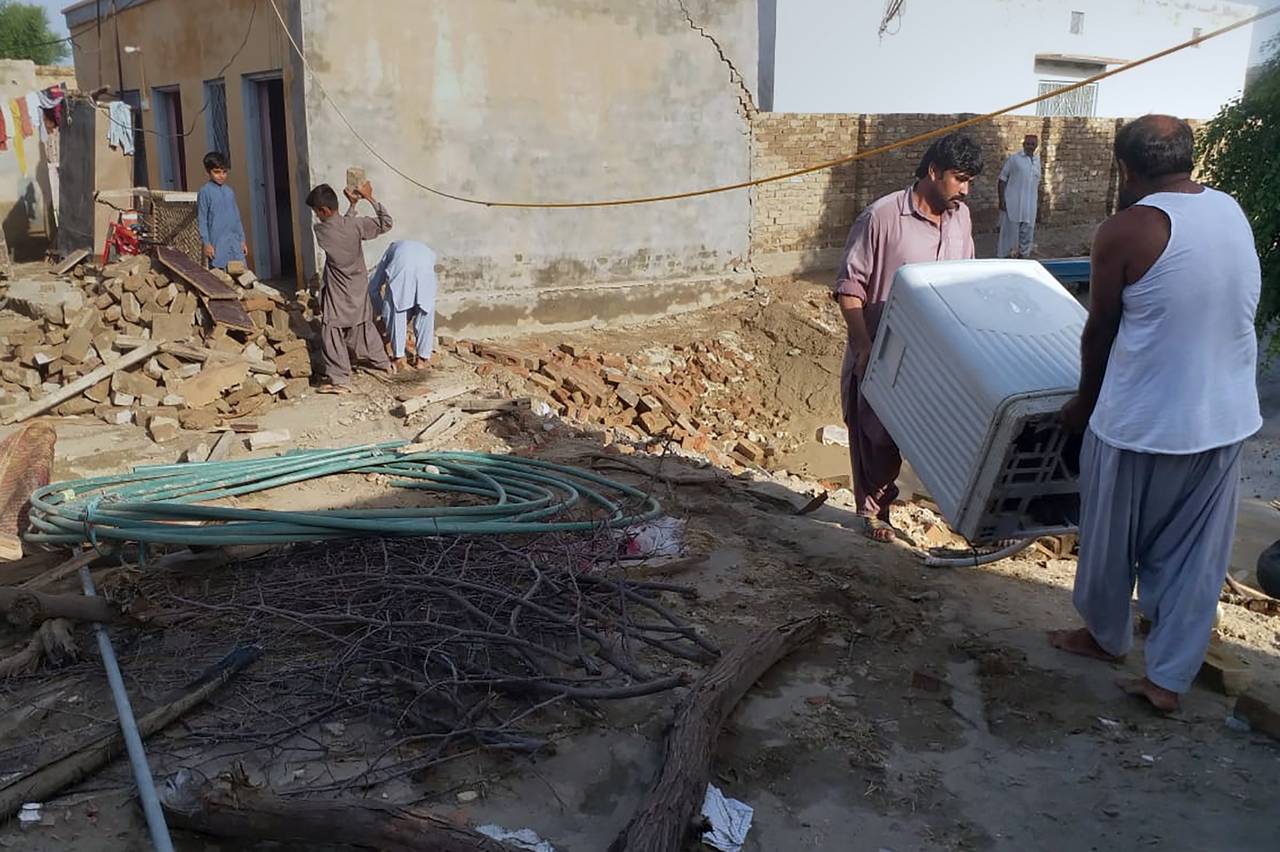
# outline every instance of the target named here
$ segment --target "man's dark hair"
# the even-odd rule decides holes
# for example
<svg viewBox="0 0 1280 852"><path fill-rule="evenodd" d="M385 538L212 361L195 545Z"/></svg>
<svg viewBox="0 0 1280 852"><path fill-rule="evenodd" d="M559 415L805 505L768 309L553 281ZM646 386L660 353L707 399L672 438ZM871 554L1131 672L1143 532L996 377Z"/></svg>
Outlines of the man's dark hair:
<svg viewBox="0 0 1280 852"><path fill-rule="evenodd" d="M1191 173L1194 167L1194 135L1189 123L1173 116L1150 114L1125 124L1117 133L1114 145L1115 156L1135 174L1142 177L1154 178L1172 174Z"/></svg>
<svg viewBox="0 0 1280 852"><path fill-rule="evenodd" d="M935 140L923 156L915 174L918 179L928 177L930 166L937 166L940 172L950 169L976 178L983 170L982 151L980 144L969 135L957 132L945 135Z"/></svg>
<svg viewBox="0 0 1280 852"><path fill-rule="evenodd" d="M336 211L339 207L338 195L333 188L327 184L321 184L312 189L308 195L305 202L308 207L314 209L325 208Z"/></svg>
<svg viewBox="0 0 1280 852"><path fill-rule="evenodd" d="M229 164L226 155L218 151L211 151L204 156L203 163L204 168L208 173L216 169L221 169L225 170L229 168Z"/></svg>

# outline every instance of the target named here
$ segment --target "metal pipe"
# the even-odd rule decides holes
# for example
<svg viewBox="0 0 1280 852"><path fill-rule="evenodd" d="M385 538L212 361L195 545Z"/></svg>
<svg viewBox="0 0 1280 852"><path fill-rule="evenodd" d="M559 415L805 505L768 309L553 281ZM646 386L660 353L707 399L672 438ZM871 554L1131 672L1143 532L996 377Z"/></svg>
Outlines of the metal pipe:
<svg viewBox="0 0 1280 852"><path fill-rule="evenodd" d="M927 567L975 567L998 561L1013 556L1032 545L1037 539L1030 538L1016 541L1000 549L988 553L959 557L946 557L926 556L923 563Z"/></svg>
<svg viewBox="0 0 1280 852"><path fill-rule="evenodd" d="M139 792L139 796L154 848L159 852L173 852L173 846L163 814L137 725L114 650L106 630L102 624L94 622L94 629L117 711L122 734ZM80 568L80 576L85 597L96 597L96 591L88 566Z"/></svg>

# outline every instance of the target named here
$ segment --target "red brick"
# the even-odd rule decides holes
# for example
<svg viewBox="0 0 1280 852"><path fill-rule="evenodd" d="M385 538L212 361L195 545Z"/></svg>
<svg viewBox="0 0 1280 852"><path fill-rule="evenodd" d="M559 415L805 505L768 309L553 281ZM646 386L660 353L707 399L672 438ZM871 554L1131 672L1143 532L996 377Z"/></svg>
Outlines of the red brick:
<svg viewBox="0 0 1280 852"><path fill-rule="evenodd" d="M641 413L639 417L639 422L642 428L649 434L655 436L660 435L671 426L670 421L658 411L654 410Z"/></svg>

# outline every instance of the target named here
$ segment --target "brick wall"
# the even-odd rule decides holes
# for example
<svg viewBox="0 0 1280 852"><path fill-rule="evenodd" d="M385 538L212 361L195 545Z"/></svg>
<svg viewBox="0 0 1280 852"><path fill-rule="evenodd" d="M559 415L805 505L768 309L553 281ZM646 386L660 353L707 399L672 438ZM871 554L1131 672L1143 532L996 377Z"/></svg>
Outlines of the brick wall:
<svg viewBox="0 0 1280 852"><path fill-rule="evenodd" d="M863 160L758 187L753 190L752 255L758 266L785 258L774 271L807 269L830 263L831 253L841 248L855 215L874 199L908 185L928 142L923 142ZM1056 118L1005 116L967 129L984 146L985 171L973 188L970 200L976 234L997 230L996 178L1004 158L1020 149L1023 136L1035 132L1040 138L1046 192L1039 211L1041 232L1096 224L1112 212L1116 185L1111 146L1119 122L1114 119ZM942 127L968 117L961 115L909 114L865 115L761 113L752 118L752 177L761 177L844 157Z"/></svg>

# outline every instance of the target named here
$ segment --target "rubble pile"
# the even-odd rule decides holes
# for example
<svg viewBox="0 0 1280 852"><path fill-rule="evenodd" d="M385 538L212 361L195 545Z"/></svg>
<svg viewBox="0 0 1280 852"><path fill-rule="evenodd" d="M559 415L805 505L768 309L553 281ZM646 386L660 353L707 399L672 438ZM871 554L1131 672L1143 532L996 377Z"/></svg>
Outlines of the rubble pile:
<svg viewBox="0 0 1280 852"><path fill-rule="evenodd" d="M719 337L665 350L647 350L634 357L598 352L570 343L548 351L524 345L442 338L441 347L475 366L481 376L499 376L513 396L526 395L543 401L565 420L603 430L606 440L626 439L641 442L657 439L676 443L683 451L701 456L723 467L773 467L777 457L791 448L785 432L759 433L754 429L780 426L780 417L747 390L753 356Z"/></svg>
<svg viewBox="0 0 1280 852"><path fill-rule="evenodd" d="M304 304L291 304L282 293L260 282L242 265L232 265L231 273L184 268L180 273L146 256L133 256L99 269L82 265L61 280L40 284L59 291L56 299L24 301L11 291L7 306L32 320L0 336L0 423L22 417L41 399L54 400L84 384L84 388L43 413L62 416L93 415L110 424L138 423L158 443L176 438L182 429L254 431L246 419L262 412L277 399L296 397L306 390L312 369L307 338L311 333ZM213 286L222 288L216 299L208 296Z"/></svg>

